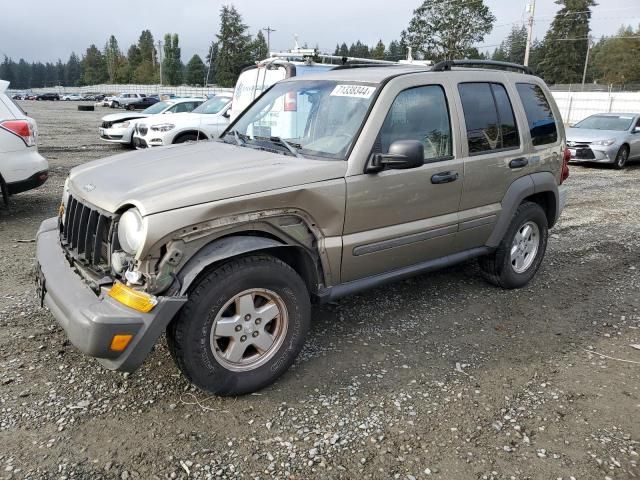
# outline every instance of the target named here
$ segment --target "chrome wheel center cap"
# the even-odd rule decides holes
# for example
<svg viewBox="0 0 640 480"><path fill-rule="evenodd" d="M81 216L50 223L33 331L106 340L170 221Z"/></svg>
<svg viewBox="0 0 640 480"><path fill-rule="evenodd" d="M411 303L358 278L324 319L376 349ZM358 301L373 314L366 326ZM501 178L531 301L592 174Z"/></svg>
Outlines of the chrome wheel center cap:
<svg viewBox="0 0 640 480"><path fill-rule="evenodd" d="M252 334L254 331L254 329L252 325L248 325L244 327L244 333L248 334Z"/></svg>

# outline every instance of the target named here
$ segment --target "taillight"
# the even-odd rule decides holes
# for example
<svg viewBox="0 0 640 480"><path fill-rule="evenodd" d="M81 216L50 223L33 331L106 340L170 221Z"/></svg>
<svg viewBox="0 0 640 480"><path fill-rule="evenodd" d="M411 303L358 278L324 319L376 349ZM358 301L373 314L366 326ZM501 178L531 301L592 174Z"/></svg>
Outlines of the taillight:
<svg viewBox="0 0 640 480"><path fill-rule="evenodd" d="M295 92L290 92L285 95L284 104L284 111L296 111L297 109L297 93Z"/></svg>
<svg viewBox="0 0 640 480"><path fill-rule="evenodd" d="M563 156L563 160L561 176L560 183L561 184L568 178L570 174L569 167L569 162L571 157L571 153L569 149L565 148Z"/></svg>
<svg viewBox="0 0 640 480"><path fill-rule="evenodd" d="M21 138L25 143L29 147L35 145L35 135L34 131L33 126L29 121L25 120L8 120L6 121L0 122L0 127L8 131Z"/></svg>

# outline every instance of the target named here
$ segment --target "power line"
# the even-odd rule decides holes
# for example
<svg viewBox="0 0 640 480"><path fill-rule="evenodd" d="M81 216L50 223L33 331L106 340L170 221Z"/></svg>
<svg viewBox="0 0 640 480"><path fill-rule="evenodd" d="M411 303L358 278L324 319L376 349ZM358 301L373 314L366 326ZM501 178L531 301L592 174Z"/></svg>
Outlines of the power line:
<svg viewBox="0 0 640 480"><path fill-rule="evenodd" d="M267 40L268 50L270 53L270 37L271 33L278 31L274 29L273 29L269 26L266 27L262 29L267 32Z"/></svg>

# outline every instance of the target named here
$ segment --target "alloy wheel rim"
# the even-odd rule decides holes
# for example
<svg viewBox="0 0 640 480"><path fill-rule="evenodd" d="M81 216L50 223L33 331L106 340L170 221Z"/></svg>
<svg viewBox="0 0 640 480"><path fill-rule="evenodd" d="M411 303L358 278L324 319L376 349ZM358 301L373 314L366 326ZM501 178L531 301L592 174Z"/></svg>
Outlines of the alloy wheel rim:
<svg viewBox="0 0 640 480"><path fill-rule="evenodd" d="M248 371L258 368L263 365L276 355L284 341L288 327L288 314L283 300L278 294L270 290L257 288L243 291L232 297L218 312L211 327L210 338L210 348L216 360L226 368L233 371Z"/></svg>
<svg viewBox="0 0 640 480"><path fill-rule="evenodd" d="M626 162L627 152L626 150L622 150L618 156L618 166L622 167L623 166L624 166Z"/></svg>
<svg viewBox="0 0 640 480"><path fill-rule="evenodd" d="M526 272L532 265L538 253L540 242L540 231L538 225L532 221L527 221L518 229L514 238L510 252L510 261L514 272L520 274Z"/></svg>

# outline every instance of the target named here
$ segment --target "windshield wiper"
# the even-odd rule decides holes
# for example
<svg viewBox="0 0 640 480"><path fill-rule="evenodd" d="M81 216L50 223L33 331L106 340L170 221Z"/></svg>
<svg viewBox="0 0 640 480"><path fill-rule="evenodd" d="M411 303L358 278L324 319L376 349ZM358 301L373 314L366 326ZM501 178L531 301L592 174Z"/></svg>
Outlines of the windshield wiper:
<svg viewBox="0 0 640 480"><path fill-rule="evenodd" d="M300 158L303 156L299 154L298 149L303 147L299 144L289 143L289 142L277 136L264 137L260 137L256 136L255 139L268 141L275 144L283 146L294 156Z"/></svg>

